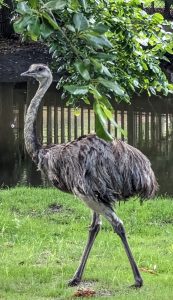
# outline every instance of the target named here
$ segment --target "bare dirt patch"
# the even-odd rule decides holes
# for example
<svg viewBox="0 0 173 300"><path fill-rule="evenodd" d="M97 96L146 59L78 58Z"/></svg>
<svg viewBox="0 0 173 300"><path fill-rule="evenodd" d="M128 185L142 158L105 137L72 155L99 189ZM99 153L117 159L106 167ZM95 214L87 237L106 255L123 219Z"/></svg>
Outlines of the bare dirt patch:
<svg viewBox="0 0 173 300"><path fill-rule="evenodd" d="M98 296L103 297L108 296L108 297L113 295L112 291L109 290L105 288L98 288L96 285L97 281L93 281L95 280L91 281L82 281L79 285L77 289L74 293L74 297L89 297Z"/></svg>
<svg viewBox="0 0 173 300"><path fill-rule="evenodd" d="M23 42L19 39L0 39L0 82L21 82L25 80L19 75L28 69L31 64L36 63L40 63L49 64L51 61L51 57L48 52L48 48L44 44L37 42Z"/></svg>

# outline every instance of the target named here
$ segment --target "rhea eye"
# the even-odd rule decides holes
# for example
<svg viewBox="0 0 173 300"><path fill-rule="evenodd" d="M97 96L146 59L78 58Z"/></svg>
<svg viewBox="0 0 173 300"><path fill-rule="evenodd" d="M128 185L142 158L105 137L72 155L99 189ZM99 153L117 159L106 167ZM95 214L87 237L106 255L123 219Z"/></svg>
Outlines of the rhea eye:
<svg viewBox="0 0 173 300"><path fill-rule="evenodd" d="M39 67L38 70L40 72L44 70L44 68L43 67Z"/></svg>

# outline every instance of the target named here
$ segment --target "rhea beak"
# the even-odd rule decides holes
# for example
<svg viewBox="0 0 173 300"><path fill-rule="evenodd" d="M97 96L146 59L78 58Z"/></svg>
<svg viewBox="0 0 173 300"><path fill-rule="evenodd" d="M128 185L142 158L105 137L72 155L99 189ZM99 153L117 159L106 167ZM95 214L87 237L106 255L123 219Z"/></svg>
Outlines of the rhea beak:
<svg viewBox="0 0 173 300"><path fill-rule="evenodd" d="M31 78L34 74L30 71L28 69L28 71L21 73L20 76L26 76L30 77L31 75Z"/></svg>

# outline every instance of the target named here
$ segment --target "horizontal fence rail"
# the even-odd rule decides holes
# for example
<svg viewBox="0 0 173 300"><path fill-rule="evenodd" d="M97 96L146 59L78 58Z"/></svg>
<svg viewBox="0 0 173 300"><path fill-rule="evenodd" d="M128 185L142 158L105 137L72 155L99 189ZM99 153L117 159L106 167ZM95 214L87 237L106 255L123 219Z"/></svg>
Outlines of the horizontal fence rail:
<svg viewBox="0 0 173 300"><path fill-rule="evenodd" d="M125 103L118 104L114 101L114 118L117 123L127 134L127 136L122 134L121 130L116 128L107 121L107 128L113 137L127 141L131 144L140 148L155 149L166 155L172 150L173 132L173 108L172 101L168 99L156 98L150 99L148 103L145 95L132 100L132 105L124 104ZM39 137L43 144L65 143L66 142L71 141L82 135L95 132L95 116L92 107L82 103L78 110L79 110L79 116L74 115L74 108L64 106L66 102L62 102L59 95L54 87L52 87L45 97L45 101L39 112L37 122L37 130ZM22 90L17 88L13 90L13 106L11 114L13 119L12 124L12 130L15 135L15 139L19 141L20 146L22 149L24 143L23 136L24 119L28 105L34 93L33 87L28 86L28 90L24 86Z"/></svg>

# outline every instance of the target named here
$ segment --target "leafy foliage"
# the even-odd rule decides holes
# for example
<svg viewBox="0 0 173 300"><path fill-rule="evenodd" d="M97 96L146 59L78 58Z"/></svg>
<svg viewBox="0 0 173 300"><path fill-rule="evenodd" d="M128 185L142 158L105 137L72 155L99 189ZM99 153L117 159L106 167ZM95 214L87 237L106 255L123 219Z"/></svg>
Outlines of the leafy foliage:
<svg viewBox="0 0 173 300"><path fill-rule="evenodd" d="M35 41L40 40L47 44L54 60L59 67L58 72L62 75L60 81L57 85L57 89L63 87L64 91L63 95L68 98L68 103L77 106L78 100L82 98L86 103L93 97L97 124L99 129L98 134L103 137L109 139L111 138L105 128L107 118L112 122L113 118L112 113L111 97L115 101L123 101L130 102L131 95L136 91L139 93L145 90L150 94L162 93L166 95L173 90L172 85L168 83L167 79L160 67L160 59L165 59L165 52L173 54L173 41L172 34L163 30L164 18L158 13L149 15L141 9L141 4L147 2L139 0L119 0L115 1L111 0L61 0L53 1L30 0L26 1L18 1L16 10L17 16L14 26L16 32Z"/></svg>
<svg viewBox="0 0 173 300"><path fill-rule="evenodd" d="M4 0L0 0L0 8L1 8L3 4L4 6Z"/></svg>

